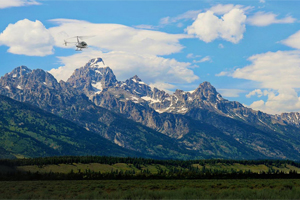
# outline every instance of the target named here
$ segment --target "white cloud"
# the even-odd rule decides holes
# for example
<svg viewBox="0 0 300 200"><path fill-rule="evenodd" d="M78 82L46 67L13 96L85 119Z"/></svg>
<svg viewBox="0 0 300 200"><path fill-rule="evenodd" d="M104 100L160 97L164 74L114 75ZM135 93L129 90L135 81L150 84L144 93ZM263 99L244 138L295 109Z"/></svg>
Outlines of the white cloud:
<svg viewBox="0 0 300 200"><path fill-rule="evenodd" d="M194 21L197 17L197 15L202 11L200 10L190 10L184 13L179 15L180 16L178 16L174 18L178 20L176 21L180 20L185 19L183 20L189 19L193 19Z"/></svg>
<svg viewBox="0 0 300 200"><path fill-rule="evenodd" d="M168 93L170 94L174 93L170 90L174 90L176 87L177 86L168 83L157 81L159 82L152 83L148 86L152 87L159 88L157 89L163 90Z"/></svg>
<svg viewBox="0 0 300 200"><path fill-rule="evenodd" d="M0 35L0 45L5 45L9 47L8 52L15 54L20 54L32 56L43 56L53 54L53 47L54 41L51 35L41 22L37 20L35 21L31 21L27 19L18 21L14 24L9 24L6 28Z"/></svg>
<svg viewBox="0 0 300 200"><path fill-rule="evenodd" d="M224 45L220 43L218 46L218 48L222 48L220 49L224 48Z"/></svg>
<svg viewBox="0 0 300 200"><path fill-rule="evenodd" d="M198 58L203 56L200 55L195 55L192 53L190 53L185 57L190 58Z"/></svg>
<svg viewBox="0 0 300 200"><path fill-rule="evenodd" d="M281 24L288 23L293 23L297 20L296 19L290 16L284 17L286 18L278 19L277 18L278 15L277 15L271 12L266 13L264 12L256 12L255 14L247 19L247 22L252 25L257 26L267 26L273 24L278 24L283 23Z"/></svg>
<svg viewBox="0 0 300 200"><path fill-rule="evenodd" d="M260 83L260 88L253 91L247 94L247 97L252 97L250 96L256 95L259 97L264 96L268 96L266 101L261 100L257 101L250 105L250 107L270 113L278 113L290 111L300 111L300 100L296 91L297 88L300 88L300 80L298 75L300 74L300 51L296 50L294 51L285 51L269 52L261 54L254 55L249 58L251 64L242 68L238 68L232 73L223 72L223 74L221 73L218 75L227 75L231 76L235 78L245 79L253 81ZM260 89L264 89L263 91Z"/></svg>
<svg viewBox="0 0 300 200"><path fill-rule="evenodd" d="M300 98L294 88L284 88L284 89L280 89L276 91L272 91L264 92L265 96L268 96L268 99L265 101L261 100L253 102L250 106L252 108L256 110L260 110L268 113L275 114L279 114L285 112L287 112L300 111Z"/></svg>
<svg viewBox="0 0 300 200"><path fill-rule="evenodd" d="M113 51L105 53L98 51L90 49L79 54L75 54L71 56L67 57L61 57L59 58L64 66L57 69L53 69L48 72L52 73L58 80L67 80L72 73L77 68L84 66L87 62L89 60L96 57L101 57L108 66L112 69L119 80L124 80L129 78L136 74L145 82L154 84L158 82L162 85L162 83L168 84L192 82L198 79L198 76L195 75L193 71L188 68L192 65L189 63L179 62L174 59L168 59L153 55L147 55L125 52L117 51Z"/></svg>
<svg viewBox="0 0 300 200"><path fill-rule="evenodd" d="M200 60L193 60L193 63L197 63L208 62L212 62L212 60L210 56L206 56L202 58L201 57L203 56L199 55L194 55L193 53L189 53L186 57L190 59L201 58Z"/></svg>
<svg viewBox="0 0 300 200"><path fill-rule="evenodd" d="M171 23L175 21L171 20L172 19L168 16L169 17L165 17L161 19L160 20L159 24L164 25L170 24Z"/></svg>
<svg viewBox="0 0 300 200"><path fill-rule="evenodd" d="M218 4L214 6L212 6L209 10L211 11L217 15L223 15L229 12L233 9L235 8L240 9L241 9L244 7L240 5L227 4L223 5L225 4Z"/></svg>
<svg viewBox="0 0 300 200"><path fill-rule="evenodd" d="M174 53L180 52L184 47L179 43L179 39L187 38L191 37L185 34L169 34L164 32L149 30L137 29L130 27L118 24L96 24L84 21L74 20L60 19L50 20L59 24L57 26L49 29L49 30L55 39L56 45L60 47L64 47L62 42L67 36L69 37L78 35L89 36L93 35L94 37L88 39L87 43L92 46L111 51L123 51L127 52L136 53L156 55L168 55Z"/></svg>
<svg viewBox="0 0 300 200"><path fill-rule="evenodd" d="M238 8L234 8L226 13L220 18L215 15L213 11L209 10L204 13L200 13L197 18L192 25L187 27L186 30L188 34L193 35L197 37L205 42L211 42L216 39L220 38L233 43L237 43L243 38L243 34L246 30L245 26L246 16L243 10ZM225 9L221 11L225 12Z"/></svg>
<svg viewBox="0 0 300 200"><path fill-rule="evenodd" d="M199 60L193 60L193 63L197 63L208 62L212 62L212 60L210 56L206 56L201 59Z"/></svg>
<svg viewBox="0 0 300 200"><path fill-rule="evenodd" d="M0 9L11 7L18 7L22 6L35 5L40 5L40 3L34 0L0 0Z"/></svg>
<svg viewBox="0 0 300 200"><path fill-rule="evenodd" d="M192 37L185 34L170 34L158 31L138 29L118 24L95 24L84 21L62 19L50 20L59 24L49 29L55 40L55 46L64 47L62 41L67 38L76 35L95 36L85 40L89 44L90 48L80 53L66 57L58 57L63 65L57 69L49 70L58 80L67 80L76 68L82 67L91 59L97 57L103 58L106 64L111 67L119 80L124 80L136 74L145 82L149 84L158 84L167 89L173 84L184 83L190 83L198 79L198 78L190 68L193 67L189 62L179 62L174 59L161 58L160 55L168 55L174 53L180 52L183 47L179 42L180 39ZM76 40L76 37L67 40Z"/></svg>
<svg viewBox="0 0 300 200"><path fill-rule="evenodd" d="M221 26L220 22L221 22L219 18L218 17L214 15L212 11L208 11L205 13L200 13L197 18L191 26L188 26L186 30L188 34L194 35L196 36L201 40L202 40L206 42L210 42L214 40L219 37L219 30Z"/></svg>
<svg viewBox="0 0 300 200"><path fill-rule="evenodd" d="M218 93L219 91L220 93L223 97L239 97L240 93L244 93L246 92L245 90L237 89L218 89Z"/></svg>
<svg viewBox="0 0 300 200"><path fill-rule="evenodd" d="M284 88L291 88L300 87L300 80L298 76L300 73L300 51L296 50L297 51L284 51L270 52L254 55L247 59L253 63L243 68L239 68L234 71L232 75L235 78L239 78L251 80L255 81L260 82L263 88L277 89Z"/></svg>
<svg viewBox="0 0 300 200"><path fill-rule="evenodd" d="M184 26L184 24L180 22L180 23L177 24L177 27L180 28Z"/></svg>
<svg viewBox="0 0 300 200"><path fill-rule="evenodd" d="M175 23L181 20L187 20L191 19L194 20L198 17L196 16L202 11L200 10L190 10L186 12L175 17L168 17L170 16L162 18L159 23L161 25L165 25Z"/></svg>
<svg viewBox="0 0 300 200"><path fill-rule="evenodd" d="M146 29L153 30L158 28L152 25L142 24L140 25L133 26L136 28L141 29Z"/></svg>
<svg viewBox="0 0 300 200"><path fill-rule="evenodd" d="M219 77L217 76L231 76L232 73L231 72L223 71L215 75L215 76Z"/></svg>
<svg viewBox="0 0 300 200"><path fill-rule="evenodd" d="M266 1L264 0L259 0L260 3L266 3Z"/></svg>
<svg viewBox="0 0 300 200"><path fill-rule="evenodd" d="M261 89L256 89L252 91L247 94L246 97L249 98L252 96L256 96L261 97L263 95L263 91L262 93Z"/></svg>
<svg viewBox="0 0 300 200"><path fill-rule="evenodd" d="M280 42L282 43L293 48L300 49L300 31L297 32L286 39Z"/></svg>
<svg viewBox="0 0 300 200"><path fill-rule="evenodd" d="M46 29L40 21L32 21L25 19L19 21L15 24L11 24L0 34L0 45L4 45L9 46L9 52L16 54L21 54L33 56L45 56L53 53L53 46L65 48L74 48L74 46L64 46L63 41L67 38L68 41L72 40L76 41L75 35L93 36L86 40L90 47L84 51L67 57L58 57L63 65L57 69L49 70L58 80L66 80L72 74L75 69L83 66L91 59L97 57L102 57L105 61L114 71L119 80L123 80L137 74L146 82L150 84L159 84L166 89L174 84L179 84L190 83L200 78L190 69L194 66L187 62L179 62L174 59L168 59L159 56L180 52L183 47L178 41L183 38L190 38L191 36L184 34L170 34L158 31L138 29L117 24L95 24L84 21L65 19L51 20L58 24L52 28Z"/></svg>

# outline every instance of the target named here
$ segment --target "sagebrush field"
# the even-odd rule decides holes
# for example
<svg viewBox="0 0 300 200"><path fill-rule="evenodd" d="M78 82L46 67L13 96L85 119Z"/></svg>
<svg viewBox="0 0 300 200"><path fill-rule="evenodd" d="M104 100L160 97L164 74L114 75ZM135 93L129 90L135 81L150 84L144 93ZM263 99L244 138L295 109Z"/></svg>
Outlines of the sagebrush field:
<svg viewBox="0 0 300 200"><path fill-rule="evenodd" d="M10 181L6 181L0 182L0 198L3 199L300 199L300 180L288 180L282 179L280 180L244 179L242 180L107 180L53 181L22 181L18 182Z"/></svg>

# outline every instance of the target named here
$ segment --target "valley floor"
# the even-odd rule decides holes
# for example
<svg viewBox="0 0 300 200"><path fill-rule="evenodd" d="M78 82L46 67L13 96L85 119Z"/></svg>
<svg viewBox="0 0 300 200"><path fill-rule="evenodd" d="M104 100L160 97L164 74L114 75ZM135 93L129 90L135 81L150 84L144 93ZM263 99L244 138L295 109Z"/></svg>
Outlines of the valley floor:
<svg viewBox="0 0 300 200"><path fill-rule="evenodd" d="M199 179L195 180L151 180L105 180L53 181L0 181L0 199L300 199L300 179L254 179L226 180L203 180Z"/></svg>

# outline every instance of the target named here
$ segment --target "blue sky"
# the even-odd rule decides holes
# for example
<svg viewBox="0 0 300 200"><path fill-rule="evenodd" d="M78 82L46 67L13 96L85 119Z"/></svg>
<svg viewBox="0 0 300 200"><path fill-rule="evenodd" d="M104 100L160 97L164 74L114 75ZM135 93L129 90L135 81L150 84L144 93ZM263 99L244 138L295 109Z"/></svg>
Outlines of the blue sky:
<svg viewBox="0 0 300 200"><path fill-rule="evenodd" d="M97 57L102 57L106 65L112 68L118 80L124 80L137 74L146 83L171 92L178 88L187 91L193 90L201 83L208 80L224 98L238 101L251 108L273 114L278 113L300 111L300 78L300 23L300 1L260 0L242 1L216 1L212 0L176 1L148 1L138 0L134 1L68 0L0 0L0 53L1 61L0 76L10 72L17 66L24 65L32 69L40 68L49 71L59 80L67 80L74 70L82 66L91 59ZM74 42L77 35L84 36L89 48L82 51L75 51L75 45L63 46L64 40Z"/></svg>

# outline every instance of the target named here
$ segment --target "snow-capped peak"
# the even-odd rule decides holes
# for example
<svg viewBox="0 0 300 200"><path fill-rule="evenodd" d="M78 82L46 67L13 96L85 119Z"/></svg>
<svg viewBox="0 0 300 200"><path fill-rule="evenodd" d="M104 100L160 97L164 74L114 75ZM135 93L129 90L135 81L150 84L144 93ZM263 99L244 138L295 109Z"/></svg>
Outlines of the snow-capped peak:
<svg viewBox="0 0 300 200"><path fill-rule="evenodd" d="M105 66L105 64L102 58L93 58L95 59L91 59L88 63L88 66L92 68L97 68ZM103 65L100 65L101 61Z"/></svg>
<svg viewBox="0 0 300 200"><path fill-rule="evenodd" d="M130 79L135 82L141 82L142 80L136 75L131 78Z"/></svg>
<svg viewBox="0 0 300 200"><path fill-rule="evenodd" d="M141 84L147 85L136 75L131 78L129 79L136 83Z"/></svg>
<svg viewBox="0 0 300 200"><path fill-rule="evenodd" d="M25 66L20 66L16 68L11 72L8 74L14 78L17 78L21 76L25 76L24 75L32 72L33 71Z"/></svg>

